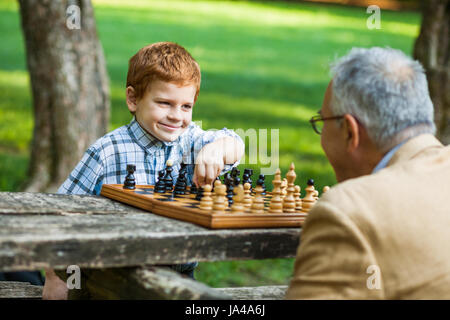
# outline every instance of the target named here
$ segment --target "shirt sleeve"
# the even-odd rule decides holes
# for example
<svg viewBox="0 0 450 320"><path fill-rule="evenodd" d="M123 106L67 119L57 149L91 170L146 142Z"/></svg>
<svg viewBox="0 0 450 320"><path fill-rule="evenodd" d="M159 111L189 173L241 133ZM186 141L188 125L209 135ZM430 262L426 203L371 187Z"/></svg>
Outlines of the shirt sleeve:
<svg viewBox="0 0 450 320"><path fill-rule="evenodd" d="M195 160L197 156L200 151L204 146L217 140L224 137L232 137L236 139L243 145L245 145L241 137L233 131L226 128L223 128L219 130L215 130L211 129L206 131L201 129L200 127L193 123L189 139L191 143L190 148L190 152L186 155L191 159L182 159L186 163L190 163L195 164ZM232 164L225 164L222 174L239 165L240 161L239 160Z"/></svg>
<svg viewBox="0 0 450 320"><path fill-rule="evenodd" d="M103 165L100 156L100 152L95 147L91 146L85 153L80 161L73 170L65 182L60 187L57 193L62 194L93 194L97 195L100 193L101 185L103 178Z"/></svg>
<svg viewBox="0 0 450 320"><path fill-rule="evenodd" d="M286 299L379 299L384 297L383 287L373 287L373 280L377 280L382 284L381 274L375 275L381 278L372 280L374 276L369 271L378 266L370 246L361 231L351 219L328 203L318 202L310 212L303 228L294 268L294 274L286 295Z"/></svg>

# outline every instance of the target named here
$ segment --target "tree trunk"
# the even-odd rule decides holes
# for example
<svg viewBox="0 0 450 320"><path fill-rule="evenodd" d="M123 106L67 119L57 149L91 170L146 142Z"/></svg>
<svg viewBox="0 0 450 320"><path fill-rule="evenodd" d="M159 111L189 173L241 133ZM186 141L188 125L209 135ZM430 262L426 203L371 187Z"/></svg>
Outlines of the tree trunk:
<svg viewBox="0 0 450 320"><path fill-rule="evenodd" d="M89 0L68 1L60 0L19 0L22 25L25 41L27 62L31 83L35 122L29 170L29 181L24 190L34 192L43 191L54 192L67 177L89 145L106 132L109 121L109 85L102 48L97 35L93 9ZM78 13L67 9L72 5L76 5L75 9L79 8ZM81 22L77 29L77 21Z"/></svg>
<svg viewBox="0 0 450 320"><path fill-rule="evenodd" d="M435 120L437 131L437 137L445 144L450 144L450 67L449 63L450 51L450 0L428 0L422 2L423 18L419 36L416 41L414 51L414 57L422 63L427 72L427 76L430 93L435 109Z"/></svg>

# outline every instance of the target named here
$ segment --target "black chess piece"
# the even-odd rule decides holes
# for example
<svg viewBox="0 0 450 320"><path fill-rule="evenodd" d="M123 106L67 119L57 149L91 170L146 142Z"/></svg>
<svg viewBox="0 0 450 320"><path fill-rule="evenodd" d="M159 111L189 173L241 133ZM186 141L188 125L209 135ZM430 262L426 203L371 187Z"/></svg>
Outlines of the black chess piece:
<svg viewBox="0 0 450 320"><path fill-rule="evenodd" d="M314 186L314 182L315 183L313 179L308 179L307 184L309 186Z"/></svg>
<svg viewBox="0 0 450 320"><path fill-rule="evenodd" d="M265 179L265 175L261 174L260 173L259 178L257 181L257 185L261 186L263 188L263 192L262 195L265 195L266 193Z"/></svg>
<svg viewBox="0 0 450 320"><path fill-rule="evenodd" d="M195 200L200 201L202 199L204 191L203 187L199 187L197 193L196 198L195 196Z"/></svg>
<svg viewBox="0 0 450 320"><path fill-rule="evenodd" d="M154 192L159 193L163 193L166 191L164 179L165 172L164 170L160 170L158 174L158 180L155 185L154 190Z"/></svg>
<svg viewBox="0 0 450 320"><path fill-rule="evenodd" d="M197 185L196 187L195 183L192 183L191 187L190 188L190 193L193 194L197 194L198 190Z"/></svg>
<svg viewBox="0 0 450 320"><path fill-rule="evenodd" d="M173 182L172 173L173 169L171 165L167 165L165 175L163 179L165 184L166 190L166 192L171 192L173 187Z"/></svg>
<svg viewBox="0 0 450 320"><path fill-rule="evenodd" d="M127 177L126 175L123 187L124 189L133 190L135 189L135 180L134 173L136 170L136 166L131 164L130 164L126 166L127 173Z"/></svg>
<svg viewBox="0 0 450 320"><path fill-rule="evenodd" d="M245 185L246 183L250 183L250 187L251 185L250 180L248 173L244 173L243 176L242 184ZM251 191L251 186L250 188Z"/></svg>
<svg viewBox="0 0 450 320"><path fill-rule="evenodd" d="M228 200L229 205L230 207L233 203L234 189L234 180L232 176L230 175L229 175L225 177L225 184L227 188L227 192L226 196Z"/></svg>
<svg viewBox="0 0 450 320"><path fill-rule="evenodd" d="M235 178L237 174L237 170L239 170L235 167L234 166L231 170L231 177L233 177L233 180Z"/></svg>
<svg viewBox="0 0 450 320"><path fill-rule="evenodd" d="M240 177L240 171L239 169L235 167L234 169L233 167L234 171L234 176L232 173L233 177L233 178Z"/></svg>
<svg viewBox="0 0 450 320"><path fill-rule="evenodd" d="M236 176L234 179L233 184L234 182L234 186L239 186L237 185L241 184L241 180L239 176Z"/></svg>
<svg viewBox="0 0 450 320"><path fill-rule="evenodd" d="M178 177L175 185L174 192L177 195L184 195L186 191L187 186L186 169L183 165L182 165L181 169L180 169Z"/></svg>
<svg viewBox="0 0 450 320"><path fill-rule="evenodd" d="M244 175L247 174L248 176L248 180L246 182L250 184L251 188L250 189L251 191L253 187L252 184L253 183L251 178L253 174L253 169L247 169L249 168L245 169L244 170Z"/></svg>

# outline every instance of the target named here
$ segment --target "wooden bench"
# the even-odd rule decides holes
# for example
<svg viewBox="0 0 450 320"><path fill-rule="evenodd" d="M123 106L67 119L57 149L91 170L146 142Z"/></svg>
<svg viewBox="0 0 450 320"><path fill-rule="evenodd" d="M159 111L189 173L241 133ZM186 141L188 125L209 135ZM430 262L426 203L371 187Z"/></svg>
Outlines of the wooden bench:
<svg viewBox="0 0 450 320"><path fill-rule="evenodd" d="M147 299L226 299L239 296L244 300L245 292L264 298L270 289L212 289L201 283L182 277L172 270L159 266L193 261L208 261L286 258L295 256L299 241L300 229L294 228L211 230L188 223L159 216L102 197L35 193L18 193L0 192L0 271L39 270L45 268L54 268L64 274L68 265L78 265L83 272L82 290L70 289L70 298ZM283 288L279 287L275 297L281 297Z"/></svg>
<svg viewBox="0 0 450 320"><path fill-rule="evenodd" d="M282 300L284 297L286 292L287 286L262 286L258 287L223 288L215 289L231 299L236 300ZM41 299L43 287L33 285L23 282L0 281L0 299Z"/></svg>

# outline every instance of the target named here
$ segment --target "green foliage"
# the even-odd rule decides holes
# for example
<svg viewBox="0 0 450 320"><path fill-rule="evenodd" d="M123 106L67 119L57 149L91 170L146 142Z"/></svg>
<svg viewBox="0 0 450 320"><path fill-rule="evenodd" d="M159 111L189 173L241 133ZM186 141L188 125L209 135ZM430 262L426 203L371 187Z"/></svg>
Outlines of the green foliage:
<svg viewBox="0 0 450 320"><path fill-rule="evenodd" d="M199 63L202 70L202 84L199 99L194 109L194 120L201 120L204 129L227 127L231 129L268 129L270 149L270 129L279 129L279 166L285 174L291 162L295 163L299 182L303 189L308 178L315 178L319 190L325 185L335 184L333 172L320 147L320 137L313 132L307 120L320 109L329 76L328 66L336 57L344 55L352 46L370 47L377 46L398 48L409 54L419 30L420 17L418 13L381 11L381 30L368 30L366 26L367 15L364 8L279 2L169 1L94 1L98 32L105 52L111 88L112 115L110 130L130 122L130 115L125 104L125 88L128 60L141 47L156 41L173 41L185 46ZM29 144L32 138L33 124L30 85L25 60L24 45L16 1L9 0L0 2L0 37L2 45L0 58L0 191L17 191L25 178L29 157ZM278 259L267 261L252 261L201 263L197 272L197 278L213 286L252 285L287 282L292 270L293 259ZM260 167L269 167L258 158L258 163L248 164L248 153L246 163L239 168L252 167L258 175ZM270 188L271 177L267 176L267 184Z"/></svg>

